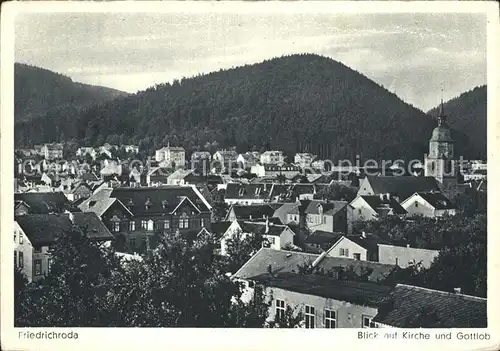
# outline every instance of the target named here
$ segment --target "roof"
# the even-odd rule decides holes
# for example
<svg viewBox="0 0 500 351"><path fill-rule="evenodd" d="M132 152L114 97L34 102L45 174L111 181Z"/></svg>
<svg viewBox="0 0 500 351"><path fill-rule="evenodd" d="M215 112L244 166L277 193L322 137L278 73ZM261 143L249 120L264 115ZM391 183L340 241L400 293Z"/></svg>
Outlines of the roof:
<svg viewBox="0 0 500 351"><path fill-rule="evenodd" d="M348 201L327 201L311 200L306 209L306 214L319 214L319 205L323 206L323 215L333 215L343 209L348 205Z"/></svg>
<svg viewBox="0 0 500 351"><path fill-rule="evenodd" d="M407 212L400 204L397 200L392 197L387 198L387 197L381 194L382 195L360 195L361 198L374 210L380 215L385 215L392 211L392 213L397 215L400 214L406 214Z"/></svg>
<svg viewBox="0 0 500 351"><path fill-rule="evenodd" d="M235 275L236 276L243 279L249 279L266 273L269 264L271 265L274 272L285 273L285 272L294 273L299 273L298 266L311 264L321 255L317 254L279 250L267 248L262 248L243 265ZM376 282L383 279L397 269L396 265L383 264L375 262L355 260L347 258L331 257L325 256L319 262L316 267L326 273L330 271L348 267L352 268L355 272L360 273L365 269L370 269L371 273L368 277L368 281Z"/></svg>
<svg viewBox="0 0 500 351"><path fill-rule="evenodd" d="M32 192L28 193L14 193L14 201L22 201L27 204L30 208L30 214L37 214L62 213L66 209L72 209L72 205L63 192Z"/></svg>
<svg viewBox="0 0 500 351"><path fill-rule="evenodd" d="M487 327L487 300L483 298L435 290L402 284L399 284L389 293L389 302L380 308L378 313L372 321L388 325L401 328L415 327L428 328L483 328ZM419 318L417 314L426 311L430 314L430 318Z"/></svg>
<svg viewBox="0 0 500 351"><path fill-rule="evenodd" d="M70 230L72 225L69 214L46 214L24 215L15 217L15 219L26 235L34 246L45 245L52 244L57 237L59 235ZM101 241L106 241L114 238L104 224L95 213L89 212L86 213L81 212L77 213L73 213L73 224L85 232L89 238L95 239Z"/></svg>
<svg viewBox="0 0 500 351"><path fill-rule="evenodd" d="M369 182L375 194L384 194L388 193L399 197L400 201L403 201L416 192L425 192L433 190L438 191L439 188L434 177L397 176L373 176L367 175L365 179Z"/></svg>
<svg viewBox="0 0 500 351"><path fill-rule="evenodd" d="M237 221L243 233L259 233L264 235L275 236L281 236L281 235L285 229L289 228L285 225L275 224L271 222L268 223L268 231L266 232L266 224L267 223L263 222L241 221Z"/></svg>
<svg viewBox="0 0 500 351"><path fill-rule="evenodd" d="M272 189L273 185L271 184L248 184L228 183L227 186L225 196L226 199L268 199Z"/></svg>
<svg viewBox="0 0 500 351"><path fill-rule="evenodd" d="M343 237L343 233L332 233L319 230L314 232L305 239L305 243L313 245L319 245L321 249L325 250L325 251L332 247L339 239Z"/></svg>
<svg viewBox="0 0 500 351"><path fill-rule="evenodd" d="M301 168L298 166L286 164L287 165L264 164L263 166L266 172L267 171L274 171L278 172L295 171L300 172Z"/></svg>
<svg viewBox="0 0 500 351"><path fill-rule="evenodd" d="M101 188L78 206L82 212L91 212L96 213L100 218L104 214L109 207L117 200L110 197L113 190L112 188Z"/></svg>
<svg viewBox="0 0 500 351"><path fill-rule="evenodd" d="M113 189L110 195L111 198L115 198L119 200L135 215L148 215L162 213L171 213L177 209L180 204L185 204L191 207L193 206L201 212L207 212L211 210L207 206L206 201L195 187L187 186L172 186L130 188L122 187Z"/></svg>
<svg viewBox="0 0 500 351"><path fill-rule="evenodd" d="M303 275L294 273L279 273L273 274L266 273L251 279L262 283L266 286L273 287L315 296L319 296L364 306L377 307L382 303L390 291L390 287L368 282L350 281L340 280L329 277L311 274L307 275Z"/></svg>
<svg viewBox="0 0 500 351"><path fill-rule="evenodd" d="M178 169L167 177L168 180L181 180L185 178L185 177L194 173L194 170L188 170Z"/></svg>
<svg viewBox="0 0 500 351"><path fill-rule="evenodd" d="M252 205L245 206L241 205L232 205L228 213L229 214L232 210L237 219L251 219L260 218L273 217L275 210L274 208L267 204L256 204Z"/></svg>
<svg viewBox="0 0 500 351"><path fill-rule="evenodd" d="M157 151L184 151L186 150L182 147L174 147L169 146L156 150Z"/></svg>
<svg viewBox="0 0 500 351"><path fill-rule="evenodd" d="M108 164L103 168L101 169L100 174L103 175L121 175L122 173L122 165L112 162Z"/></svg>
<svg viewBox="0 0 500 351"><path fill-rule="evenodd" d="M436 209L439 210L451 209L455 208L455 206L445 195L440 192L420 192L415 194L421 197L432 206Z"/></svg>
<svg viewBox="0 0 500 351"><path fill-rule="evenodd" d="M224 234L232 223L234 223L231 221L224 221L220 222L217 222L211 223L211 232L218 236L220 236Z"/></svg>
<svg viewBox="0 0 500 351"><path fill-rule="evenodd" d="M378 244L390 244L390 243L381 239L381 238L374 234L368 233L364 233L366 234L354 235L347 235L346 238L352 241L365 249L369 251L376 252L378 252Z"/></svg>

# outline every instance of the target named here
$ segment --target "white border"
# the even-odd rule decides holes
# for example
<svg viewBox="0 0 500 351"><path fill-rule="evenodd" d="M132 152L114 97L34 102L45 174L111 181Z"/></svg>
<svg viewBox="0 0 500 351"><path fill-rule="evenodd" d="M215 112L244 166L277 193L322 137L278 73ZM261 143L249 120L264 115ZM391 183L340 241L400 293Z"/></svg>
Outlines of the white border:
<svg viewBox="0 0 500 351"><path fill-rule="evenodd" d="M128 349L138 347L155 347L172 350L198 349L229 350L263 350L271 349L276 350L341 348L354 349L386 349L393 348L410 350L424 348L430 348L454 350L494 350L500 348L500 321L498 272L500 261L497 249L500 245L500 239L494 230L499 227L494 200L498 198L498 156L500 123L499 114L498 39L500 35L497 3L476 1L396 2L385 1L355 2L236 2L123 2L38 2L3 2L1 17L1 87L0 170L1 174L0 183L1 196L0 211L2 218L0 222L1 244L1 347L6 350L15 350L94 349ZM359 330L340 329L336 330L277 330L243 329L236 330L224 329L149 329L73 328L79 335L78 341L19 340L18 333L22 328L13 329L12 243L13 217L13 104L14 20L16 14L42 12L71 12L141 12L156 13L163 12L204 13L208 12L227 13L327 13L409 13L413 12L426 13L485 13L488 17L488 77L488 170L490 181L488 206L493 215L489 215L488 228L489 235L488 250L488 314L489 332L492 338L489 342L467 341L445 341L433 340L418 342L403 340L361 340L356 337ZM32 331L68 331L61 328L31 328ZM419 330L434 333L442 331L455 333L459 330ZM486 330L470 329L469 332L481 332Z"/></svg>

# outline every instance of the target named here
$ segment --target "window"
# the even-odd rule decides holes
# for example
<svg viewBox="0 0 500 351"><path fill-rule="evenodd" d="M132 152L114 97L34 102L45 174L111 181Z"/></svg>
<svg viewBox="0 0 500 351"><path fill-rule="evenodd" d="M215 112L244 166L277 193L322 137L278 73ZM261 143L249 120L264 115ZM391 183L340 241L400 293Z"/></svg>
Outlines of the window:
<svg viewBox="0 0 500 351"><path fill-rule="evenodd" d="M360 214L362 214L362 210L360 207L358 210L359 215Z"/></svg>
<svg viewBox="0 0 500 351"><path fill-rule="evenodd" d="M185 229L189 228L189 218L184 212L179 219L179 228L181 229Z"/></svg>
<svg viewBox="0 0 500 351"><path fill-rule="evenodd" d="M19 244L23 244L23 233L21 232L19 232Z"/></svg>
<svg viewBox="0 0 500 351"><path fill-rule="evenodd" d="M354 259L359 260L361 259L361 257L360 253L354 253L353 255Z"/></svg>
<svg viewBox="0 0 500 351"><path fill-rule="evenodd" d="M315 328L315 308L312 306L305 305L305 328Z"/></svg>
<svg viewBox="0 0 500 351"><path fill-rule="evenodd" d="M372 317L366 316L362 316L362 328L374 328L376 323L372 322Z"/></svg>
<svg viewBox="0 0 500 351"><path fill-rule="evenodd" d="M154 229L154 222L153 220L149 220L147 223L147 230L149 231L153 231Z"/></svg>
<svg viewBox="0 0 500 351"><path fill-rule="evenodd" d="M169 229L170 227L170 220L165 220L164 223L164 229Z"/></svg>
<svg viewBox="0 0 500 351"><path fill-rule="evenodd" d="M18 263L17 260L17 251L14 251L14 266L16 267Z"/></svg>
<svg viewBox="0 0 500 351"><path fill-rule="evenodd" d="M266 238L270 244L275 244L275 238L270 236L266 237Z"/></svg>
<svg viewBox="0 0 500 351"><path fill-rule="evenodd" d="M415 201L415 207L419 207L417 206L419 205L417 201Z"/></svg>
<svg viewBox="0 0 500 351"><path fill-rule="evenodd" d="M42 274L42 263L41 259L37 259L35 260L34 261L35 275L37 276Z"/></svg>
<svg viewBox="0 0 500 351"><path fill-rule="evenodd" d="M47 263L48 263L47 269L50 273L50 270L52 266L53 263L52 258L49 258Z"/></svg>
<svg viewBox="0 0 500 351"><path fill-rule="evenodd" d="M34 252L37 253L41 253L41 251L42 251L40 246L36 246L38 247L34 247Z"/></svg>
<svg viewBox="0 0 500 351"><path fill-rule="evenodd" d="M141 228L143 229L147 229L147 226L148 224L146 220L141 220Z"/></svg>
<svg viewBox="0 0 500 351"><path fill-rule="evenodd" d="M275 319L278 320L284 318L286 307L285 301L283 300L276 299L276 315Z"/></svg>
<svg viewBox="0 0 500 351"><path fill-rule="evenodd" d="M336 328L336 311L331 310L329 309L325 309L325 328Z"/></svg>
<svg viewBox="0 0 500 351"><path fill-rule="evenodd" d="M18 262L19 268L23 268L24 266L24 262L23 253L21 250L19 253L19 264Z"/></svg>
<svg viewBox="0 0 500 351"><path fill-rule="evenodd" d="M136 240L135 238L131 238L130 240L130 244L131 248L136 248Z"/></svg>
<svg viewBox="0 0 500 351"><path fill-rule="evenodd" d="M120 230L120 223L119 221L115 221L114 223L113 221L113 231L115 232L119 232Z"/></svg>
<svg viewBox="0 0 500 351"><path fill-rule="evenodd" d="M18 231L14 230L14 243L16 243L17 232Z"/></svg>
<svg viewBox="0 0 500 351"><path fill-rule="evenodd" d="M201 227L204 227L205 225L205 221L202 217L201 219Z"/></svg>
<svg viewBox="0 0 500 351"><path fill-rule="evenodd" d="M326 224L326 216L323 216L323 224Z"/></svg>
<svg viewBox="0 0 500 351"><path fill-rule="evenodd" d="M135 231L135 221L130 221L129 224L129 231Z"/></svg>

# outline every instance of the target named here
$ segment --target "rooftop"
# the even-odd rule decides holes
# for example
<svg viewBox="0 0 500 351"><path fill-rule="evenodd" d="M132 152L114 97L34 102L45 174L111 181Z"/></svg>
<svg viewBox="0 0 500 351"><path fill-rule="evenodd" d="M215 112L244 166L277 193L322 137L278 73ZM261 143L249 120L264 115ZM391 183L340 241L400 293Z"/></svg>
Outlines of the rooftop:
<svg viewBox="0 0 500 351"><path fill-rule="evenodd" d="M417 192L439 191L439 188L434 177L399 176L373 176L367 175L365 179L368 181L372 188L375 195L380 194L390 194L398 197L401 202L406 199L414 193Z"/></svg>
<svg viewBox="0 0 500 351"><path fill-rule="evenodd" d="M402 284L398 284L390 293L388 302L382 306L373 321L394 327L403 328L419 327L424 328L483 328L487 327L487 300L483 298L460 294L446 292L424 288Z"/></svg>

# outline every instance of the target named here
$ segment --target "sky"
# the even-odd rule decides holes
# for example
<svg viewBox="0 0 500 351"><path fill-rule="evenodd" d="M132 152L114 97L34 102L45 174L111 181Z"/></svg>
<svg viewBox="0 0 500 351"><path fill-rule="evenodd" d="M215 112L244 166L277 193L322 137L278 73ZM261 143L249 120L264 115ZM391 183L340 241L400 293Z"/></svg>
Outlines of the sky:
<svg viewBox="0 0 500 351"><path fill-rule="evenodd" d="M316 53L341 62L394 92L403 100L425 111L437 105L442 97L447 100L486 82L486 16L479 14L440 14L436 13L414 14L350 14L252 13L34 13L17 15L15 23L15 60L61 73L79 82L105 86L133 93L153 85L199 74L259 62L274 57L296 53Z"/></svg>

